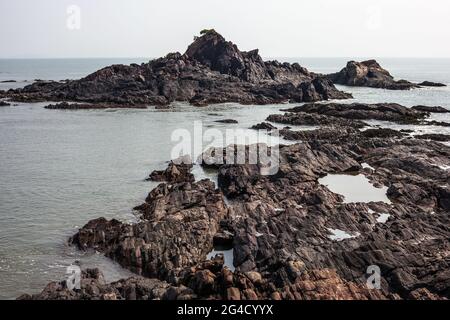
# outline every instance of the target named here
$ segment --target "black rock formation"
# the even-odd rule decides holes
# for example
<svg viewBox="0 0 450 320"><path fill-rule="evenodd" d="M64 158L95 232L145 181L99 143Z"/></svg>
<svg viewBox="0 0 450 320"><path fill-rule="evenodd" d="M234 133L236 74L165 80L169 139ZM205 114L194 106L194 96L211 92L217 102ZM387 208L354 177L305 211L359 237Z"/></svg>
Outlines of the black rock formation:
<svg viewBox="0 0 450 320"><path fill-rule="evenodd" d="M350 86L359 86L379 88L394 90L406 90L419 87L417 85L405 80L400 80L396 81L387 70L383 69L376 60L368 60L363 62L349 61L345 67L339 72L327 75L329 79L334 82L332 83Z"/></svg>
<svg viewBox="0 0 450 320"><path fill-rule="evenodd" d="M311 73L298 64L280 63L276 61L263 61L256 50L245 52L239 50L236 45L227 41L217 32L210 30L194 40L184 54L171 53L164 57L139 65L113 65L95 72L82 79L62 82L46 81L38 81L22 89L10 90L2 94L16 101L69 101L133 106L146 105L167 105L174 101L187 101L194 105L200 106L214 103L233 102L245 104L266 104L290 101L299 102L349 98L351 95L337 90L327 77Z"/></svg>
<svg viewBox="0 0 450 320"><path fill-rule="evenodd" d="M419 86L436 87L445 87L446 85L442 83L433 82L429 81L424 81L418 84Z"/></svg>

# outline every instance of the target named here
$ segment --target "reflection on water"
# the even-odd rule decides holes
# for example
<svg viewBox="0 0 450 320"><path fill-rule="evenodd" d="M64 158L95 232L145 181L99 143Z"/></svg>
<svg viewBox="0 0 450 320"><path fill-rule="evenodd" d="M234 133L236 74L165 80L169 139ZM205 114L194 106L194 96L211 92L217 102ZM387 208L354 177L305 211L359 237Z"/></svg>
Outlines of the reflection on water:
<svg viewBox="0 0 450 320"><path fill-rule="evenodd" d="M351 234L339 229L336 229L328 228L328 231L332 234L328 237L332 240L335 241L342 241L346 239L350 239L358 237L360 235L359 233Z"/></svg>
<svg viewBox="0 0 450 320"><path fill-rule="evenodd" d="M379 201L389 203L391 203L386 194L388 187L377 188L373 186L365 176L361 174L355 175L331 174L319 179L319 183L328 187L332 192L343 195L345 203L364 202L375 202Z"/></svg>
<svg viewBox="0 0 450 320"><path fill-rule="evenodd" d="M377 219L377 222L380 223L386 223L391 215L390 214L386 214L384 212L382 215L381 213Z"/></svg>
<svg viewBox="0 0 450 320"><path fill-rule="evenodd" d="M215 257L218 254L223 254L224 258L224 266L229 267L227 268L234 272L235 268L233 264L234 259L233 255L234 251L234 249L224 250L219 250L219 248L212 250L207 256L207 259L211 259Z"/></svg>

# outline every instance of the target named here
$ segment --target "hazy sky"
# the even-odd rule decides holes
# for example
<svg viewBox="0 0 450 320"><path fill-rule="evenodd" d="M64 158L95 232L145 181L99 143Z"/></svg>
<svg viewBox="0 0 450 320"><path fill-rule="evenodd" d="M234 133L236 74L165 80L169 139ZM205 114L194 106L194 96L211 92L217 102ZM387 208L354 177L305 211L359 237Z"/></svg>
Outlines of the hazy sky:
<svg viewBox="0 0 450 320"><path fill-rule="evenodd" d="M158 57L173 51L183 52L196 34L203 28L213 28L244 50L259 48L262 56L267 57L450 57L450 0L246 0L159 0L12 0L0 0L0 39L1 43L0 58L40 57Z"/></svg>

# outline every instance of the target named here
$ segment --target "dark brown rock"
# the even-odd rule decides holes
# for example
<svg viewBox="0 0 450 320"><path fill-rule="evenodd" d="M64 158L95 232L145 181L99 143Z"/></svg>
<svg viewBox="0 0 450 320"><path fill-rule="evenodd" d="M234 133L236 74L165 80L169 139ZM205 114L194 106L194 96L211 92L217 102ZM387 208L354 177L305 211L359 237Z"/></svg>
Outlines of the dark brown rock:
<svg viewBox="0 0 450 320"><path fill-rule="evenodd" d="M445 87L446 85L442 83L433 82L429 81L424 81L418 84L419 86L436 87Z"/></svg>
<svg viewBox="0 0 450 320"><path fill-rule="evenodd" d="M231 119L221 119L219 120L213 121L218 123L233 124L237 124L238 122L237 120Z"/></svg>
<svg viewBox="0 0 450 320"><path fill-rule="evenodd" d="M372 129L368 129L361 132L361 135L368 138L400 138L405 135L399 131L393 129L385 128L378 128L374 129L370 128Z"/></svg>
<svg viewBox="0 0 450 320"><path fill-rule="evenodd" d="M214 183L208 180L204 180L194 183L186 182L174 184L161 184L152 191L147 198L145 204L135 208L141 210L143 221L133 225L125 224L114 220L108 221L104 219L90 221L69 241L84 250L93 248L104 253L122 265L141 275L169 280L177 271L185 267L193 266L205 260L206 255L213 249L213 238L220 229L219 222L227 216L227 212L221 192L215 189Z"/></svg>
<svg viewBox="0 0 450 320"><path fill-rule="evenodd" d="M316 103L309 103L304 105L284 110L288 112L299 113L317 114L332 117L336 117L348 119L363 120L374 120L389 121L404 124L421 124L426 122L422 121L428 116L428 112L417 111L395 103L380 103L376 104L354 103L349 104L337 103L326 103L322 104Z"/></svg>
<svg viewBox="0 0 450 320"><path fill-rule="evenodd" d="M69 290L66 285L65 281L49 283L41 293L32 295L22 295L17 300L142 300L181 299L185 296L194 297L192 290L185 288L176 288L165 282L155 279L151 279L140 277L134 277L111 283L105 283L101 271L97 269L87 269L82 272L81 279L81 289L77 290ZM169 296L175 290L176 294Z"/></svg>
<svg viewBox="0 0 450 320"><path fill-rule="evenodd" d="M344 128L351 138L342 140L327 138L326 133L333 128L320 128L315 134L321 138L281 147L279 171L273 176L261 175L260 164L218 164L220 192L209 181L161 184L150 193L142 210L144 220L134 225L102 219L94 220L80 230L70 241L82 248L95 248L130 269L153 278L147 286L159 288L157 293L141 295L141 290L135 290L136 280L122 280L124 290L120 291L115 284L107 285L109 292L97 286L87 296L74 295L76 299L100 296L104 299L124 298L197 299L433 299L448 298L450 294L449 259L445 254L449 249L450 223L448 213L450 209L449 172L439 166L450 166L450 148L437 143L414 139L400 139L393 135L378 134L364 136L355 129ZM343 203L343 198L318 182L319 178L327 174L343 174L356 170L365 175L372 183L389 187L388 196L392 204L382 202L360 203ZM224 264L223 256L219 255L211 260L206 260L206 254L212 250L214 242L224 242L233 249L235 271L231 272ZM369 290L366 285L367 266L377 265L381 271L381 290ZM350 239L336 242L330 238L329 228L341 229L356 236ZM43 297L57 298L60 286L52 284ZM391 215L385 223L378 222L377 218L382 212ZM362 170L362 162L369 163L376 170ZM230 200L225 204L222 192Z"/></svg>
<svg viewBox="0 0 450 320"><path fill-rule="evenodd" d="M330 116L326 116L318 114L299 112L294 113L274 114L269 116L266 120L271 122L285 124L293 125L310 126L338 126L345 127L362 128L368 125L362 121Z"/></svg>
<svg viewBox="0 0 450 320"><path fill-rule="evenodd" d="M425 112L436 113L449 113L450 111L450 110L447 109L439 106L430 106L416 105L418 106L413 106L412 109L419 111Z"/></svg>
<svg viewBox="0 0 450 320"><path fill-rule="evenodd" d="M258 124L257 124L251 127L251 129L260 130L273 130L277 128L273 125L267 122L263 122Z"/></svg>
<svg viewBox="0 0 450 320"><path fill-rule="evenodd" d="M97 71L80 80L59 82L49 81L38 81L24 88L7 91L6 96L15 101L71 101L87 103L113 104L118 106L167 105L174 101L187 101L194 105L199 106L215 103L233 102L245 104L265 104L289 101L298 102L348 98L352 95L337 90L329 79L323 76L310 73L297 64L280 63L276 61L264 62L256 50L245 52L239 50L236 45L227 41L215 31L210 31L197 38L188 48L185 54L171 53L164 57L139 65L113 65Z"/></svg>
<svg viewBox="0 0 450 320"><path fill-rule="evenodd" d="M433 133L429 134L414 135L414 138L418 139L431 140L443 142L447 142L450 141L450 135L446 134L431 134Z"/></svg>
<svg viewBox="0 0 450 320"><path fill-rule="evenodd" d="M379 88L394 90L406 90L419 87L417 85L405 80L401 80L395 81L394 79L388 71L382 68L376 60L368 60L363 62L349 61L346 67L339 72L333 74L329 74L328 77L330 79L336 84L352 86L359 86Z"/></svg>
<svg viewBox="0 0 450 320"><path fill-rule="evenodd" d="M314 141L325 141L332 142L343 141L348 140L357 136L358 132L357 130L349 127L338 127L335 126L331 127L322 127L318 129L312 130L303 130L293 131L288 129L284 129L280 130L280 135L284 138L288 140L297 140L313 142Z"/></svg>
<svg viewBox="0 0 450 320"><path fill-rule="evenodd" d="M156 181L160 181L160 182L164 181L169 183L188 182L194 182L195 180L194 175L191 173L192 165L191 163L183 163L177 164L171 161L168 166L165 170L157 170L152 172L147 180Z"/></svg>
<svg viewBox="0 0 450 320"><path fill-rule="evenodd" d="M124 290L120 291L115 284L105 285L109 291L97 285L82 296L75 294L76 299L100 296L104 299L239 299L243 300L264 299L444 299L450 297L450 242L450 171L450 147L440 143L405 136L400 131L383 128L370 128L361 132L365 119L379 119L404 123L420 123L429 114L397 105L385 104L370 105L309 104L291 109L287 114L268 117L286 123L319 125L318 129L307 131L280 130L282 135L300 143L267 149L270 155L279 154L278 171L271 175L264 174L262 162L239 164L223 162L229 152L236 154L236 146L206 151L208 155L202 165L218 169L218 189L209 179L192 183L188 166L183 174L173 174L175 165L170 162L167 170L158 172L157 176L167 176L172 183L162 183L151 191L143 204L137 208L142 213L142 221L131 225L116 220L96 219L85 226L69 241L84 250L95 249L136 273L152 278L144 288L158 288L157 293L134 289L141 280L122 280ZM375 187L385 187L390 204L382 201L347 203L342 195L333 192L318 179L330 174L363 174ZM207 260L207 255L218 245L233 250L233 272L225 266L223 254ZM368 266L377 266L380 270L380 289L367 288ZM331 228L344 231L352 237L339 241L331 238ZM52 284L43 297L57 298L61 286ZM389 214L388 220L379 221L380 214ZM365 162L374 169L362 168ZM250 145L244 150L248 157ZM63 297L72 295L64 292Z"/></svg>
<svg viewBox="0 0 450 320"><path fill-rule="evenodd" d="M75 110L98 109L121 108L133 108L144 109L147 107L144 105L127 105L125 104L121 105L113 103L76 103L60 102L62 103L52 104L48 105L43 108L48 109L52 109L71 110Z"/></svg>

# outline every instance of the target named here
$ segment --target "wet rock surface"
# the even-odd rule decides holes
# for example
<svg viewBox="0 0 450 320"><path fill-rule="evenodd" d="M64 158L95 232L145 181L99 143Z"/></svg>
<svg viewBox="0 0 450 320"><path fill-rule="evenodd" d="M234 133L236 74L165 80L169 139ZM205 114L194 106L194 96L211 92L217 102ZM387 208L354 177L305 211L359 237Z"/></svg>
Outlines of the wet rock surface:
<svg viewBox="0 0 450 320"><path fill-rule="evenodd" d="M333 83L338 84L352 86L358 86L380 88L394 90L407 90L419 87L418 85L405 80L400 80L396 81L387 70L383 69L376 60L369 60L360 62L353 61L349 61L346 66L339 72L327 75L329 79L333 81Z"/></svg>
<svg viewBox="0 0 450 320"><path fill-rule="evenodd" d="M26 102L49 101L70 101L133 106L150 105L168 105L174 101L187 101L193 105L201 106L214 103L235 102L245 104L265 104L289 101L298 102L348 98L352 95L337 90L329 79L324 76L311 73L297 64L280 63L276 61L263 61L257 50L246 52L241 51L232 43L226 40L217 32L210 30L194 40L185 53L171 53L161 58L139 65L113 65L97 71L79 80L70 80L61 82L49 81L38 81L22 89L10 90L3 94L15 101Z"/></svg>

